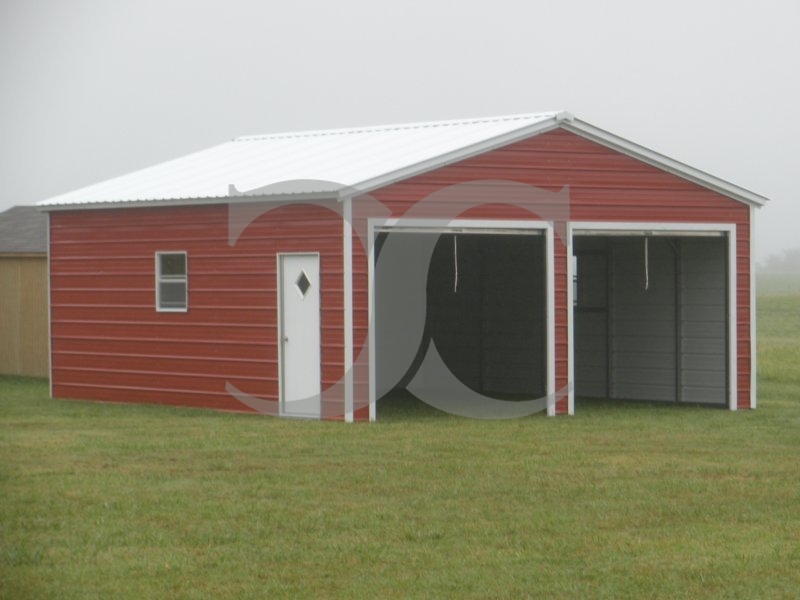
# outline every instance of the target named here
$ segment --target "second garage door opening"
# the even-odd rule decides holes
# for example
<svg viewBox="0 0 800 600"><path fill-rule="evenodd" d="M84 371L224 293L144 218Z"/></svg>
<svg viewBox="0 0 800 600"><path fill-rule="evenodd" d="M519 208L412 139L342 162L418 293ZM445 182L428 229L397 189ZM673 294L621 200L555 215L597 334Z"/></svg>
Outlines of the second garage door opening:
<svg viewBox="0 0 800 600"><path fill-rule="evenodd" d="M593 398L671 402L725 406L728 401L728 333L729 311L728 282L728 239L723 235L714 236L580 235L574 237L573 278L574 360L576 400Z"/></svg>

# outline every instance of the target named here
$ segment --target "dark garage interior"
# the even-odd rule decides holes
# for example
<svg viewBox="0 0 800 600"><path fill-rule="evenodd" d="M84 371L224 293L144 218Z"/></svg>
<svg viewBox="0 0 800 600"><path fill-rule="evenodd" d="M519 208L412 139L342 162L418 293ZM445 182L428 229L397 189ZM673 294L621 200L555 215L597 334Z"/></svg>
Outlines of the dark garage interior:
<svg viewBox="0 0 800 600"><path fill-rule="evenodd" d="M385 401L379 398L379 408L390 402L418 402L405 388L415 378L427 388L423 359L431 341L435 345L445 364L461 383L474 391L490 397L509 400L539 398L546 394L547 377L546 272L545 236L535 231L522 233L396 231L378 233L375 242L375 284L376 368L379 390L390 390ZM416 353L401 370L382 367L381 363L396 336L405 334L402 295L406 289L403 284L404 268L380 268L380 254L388 235L398 244L404 263L419 260L420 248L434 244L426 285L426 317ZM452 389L430 389L436 393L453 393ZM380 378L394 378L395 383Z"/></svg>
<svg viewBox="0 0 800 600"><path fill-rule="evenodd" d="M591 399L634 400L726 406L728 394L728 252L726 236L619 234L609 235L593 232L582 235L576 232L573 245L574 370L576 403Z"/></svg>

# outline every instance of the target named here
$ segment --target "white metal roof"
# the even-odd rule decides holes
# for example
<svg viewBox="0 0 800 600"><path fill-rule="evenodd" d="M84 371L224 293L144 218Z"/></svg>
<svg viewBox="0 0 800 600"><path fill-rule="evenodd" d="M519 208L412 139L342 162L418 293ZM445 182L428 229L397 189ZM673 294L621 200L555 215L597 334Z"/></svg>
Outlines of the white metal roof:
<svg viewBox="0 0 800 600"><path fill-rule="evenodd" d="M240 137L218 146L39 202L38 206L45 210L117 206L121 203L180 203L214 202L233 196L251 195L283 197L290 195L341 197L355 190L363 192L559 127L565 128L748 203L761 205L766 199L591 126L562 111L475 119L456 120Z"/></svg>

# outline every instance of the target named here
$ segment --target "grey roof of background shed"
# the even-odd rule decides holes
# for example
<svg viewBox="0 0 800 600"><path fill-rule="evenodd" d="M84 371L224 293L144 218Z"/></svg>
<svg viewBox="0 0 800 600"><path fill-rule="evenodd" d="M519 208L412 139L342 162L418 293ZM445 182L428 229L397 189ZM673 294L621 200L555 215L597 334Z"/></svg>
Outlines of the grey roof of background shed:
<svg viewBox="0 0 800 600"><path fill-rule="evenodd" d="M47 253L47 215L40 213L35 206L14 206L0 214L0 254L19 253Z"/></svg>

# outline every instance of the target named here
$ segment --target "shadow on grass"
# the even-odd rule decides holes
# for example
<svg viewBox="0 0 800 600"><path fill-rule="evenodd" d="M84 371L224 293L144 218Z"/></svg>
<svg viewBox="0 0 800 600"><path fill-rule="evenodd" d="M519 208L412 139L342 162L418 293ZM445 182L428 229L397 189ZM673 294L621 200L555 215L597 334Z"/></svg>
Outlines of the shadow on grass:
<svg viewBox="0 0 800 600"><path fill-rule="evenodd" d="M377 418L378 422L391 422L414 421L419 420L457 418L435 408L420 400L405 389L392 391L378 400L376 406Z"/></svg>
<svg viewBox="0 0 800 600"><path fill-rule="evenodd" d="M394 422L439 419L465 419L468 418L451 414L433 407L418 398L410 392L405 389L401 390L394 390L377 401L377 421L382 422ZM527 400L516 396L497 398L508 401ZM543 410L529 416L533 417L546 415Z"/></svg>
<svg viewBox="0 0 800 600"><path fill-rule="evenodd" d="M377 404L377 418L379 422L397 422L427 420L456 419L466 418L447 413L431 406L419 399L407 390L394 390L379 400ZM716 404L663 402L642 400L627 400L582 397L578 397L575 402L576 410L576 415L580 414L584 415L623 411L635 411L639 409L673 411L727 409L726 405ZM545 410L534 413L531 417L541 417L546 416ZM513 402L514 397L505 399Z"/></svg>
<svg viewBox="0 0 800 600"><path fill-rule="evenodd" d="M575 401L575 410L577 414L579 410L599 411L622 410L633 410L643 408L651 410L657 409L666 410L727 409L727 405L720 403L697 403L643 400L629 399L614 399L583 397L577 397Z"/></svg>

